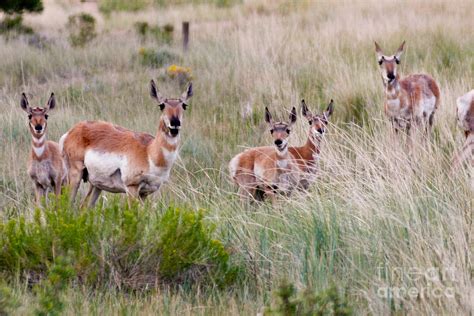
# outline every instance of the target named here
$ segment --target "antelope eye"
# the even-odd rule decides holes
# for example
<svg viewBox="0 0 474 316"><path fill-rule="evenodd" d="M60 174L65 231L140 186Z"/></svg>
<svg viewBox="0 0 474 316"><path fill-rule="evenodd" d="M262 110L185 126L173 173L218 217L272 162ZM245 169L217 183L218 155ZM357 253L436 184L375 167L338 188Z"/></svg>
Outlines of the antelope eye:
<svg viewBox="0 0 474 316"><path fill-rule="evenodd" d="M271 128L270 133L273 134L274 130L272 129Z"/></svg>
<svg viewBox="0 0 474 316"><path fill-rule="evenodd" d="M399 62L401 61L397 58L395 58L396 65L397 64L401 63Z"/></svg>
<svg viewBox="0 0 474 316"><path fill-rule="evenodd" d="M312 125L312 120L310 120L308 121L309 125Z"/></svg>
<svg viewBox="0 0 474 316"><path fill-rule="evenodd" d="M290 129L286 129L286 133L289 134L290 134Z"/></svg>
<svg viewBox="0 0 474 316"><path fill-rule="evenodd" d="M380 59L378 62L379 65L382 65L383 61L383 59Z"/></svg>
<svg viewBox="0 0 474 316"><path fill-rule="evenodd" d="M32 116L30 113L28 116L29 121L30 119L31 121Z"/></svg>
<svg viewBox="0 0 474 316"><path fill-rule="evenodd" d="M45 117L46 121L48 119L48 115L46 113Z"/></svg>

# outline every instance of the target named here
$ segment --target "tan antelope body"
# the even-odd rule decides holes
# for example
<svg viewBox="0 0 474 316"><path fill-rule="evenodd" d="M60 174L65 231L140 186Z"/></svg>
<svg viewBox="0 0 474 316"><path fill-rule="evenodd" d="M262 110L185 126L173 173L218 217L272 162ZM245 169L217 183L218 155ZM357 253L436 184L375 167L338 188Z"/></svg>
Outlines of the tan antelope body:
<svg viewBox="0 0 474 316"><path fill-rule="evenodd" d="M28 113L29 123L29 129L32 136L32 148L28 163L28 173L34 184L35 190L35 195L36 203L39 204L42 198L46 196L49 191L53 191L58 196L61 192L61 187L66 180L67 172L58 144L55 142L46 140L46 136L48 112L56 106L54 95L52 93L46 107L44 108L37 107L31 108L25 94L23 92L21 102L21 106L24 111Z"/></svg>
<svg viewBox="0 0 474 316"><path fill-rule="evenodd" d="M68 164L70 185L72 189L72 199L74 199L82 178L87 178L92 187L88 195L92 194L90 205L94 205L102 190L115 193L127 193L130 197L142 199L159 189L162 184L168 181L171 169L177 157L180 138L179 132L187 100L192 96L192 84L179 99L166 99L161 96L156 88L154 81L151 81L151 95L158 103L162 112L158 125L158 129L155 137L145 133L137 133L109 123L100 121L86 121L78 123L61 138L62 150Z"/></svg>
<svg viewBox="0 0 474 316"><path fill-rule="evenodd" d="M229 170L232 178L239 188L239 194L243 197L250 195L257 200L263 199L262 193L266 196L270 196L273 200L275 193L288 194L297 186L299 179L299 171L298 167L295 163L294 158L288 151L288 138L290 133L290 129L296 120L296 110L293 108L290 115L290 122L273 122L270 112L266 108L265 118L267 122L271 127L271 133L274 139L275 147L267 146L248 149L232 158L229 164Z"/></svg>
<svg viewBox="0 0 474 316"><path fill-rule="evenodd" d="M317 164L319 160L321 141L325 133L329 118L332 114L334 109L333 100L331 100L325 112L321 115L311 113L303 99L301 103L302 107L302 114L308 121L310 125L307 141L303 146L297 147L290 147L289 150L290 154L294 157L296 164L301 172L300 177L300 187L307 190L309 186L315 180L316 174L318 168Z"/></svg>
<svg viewBox="0 0 474 316"><path fill-rule="evenodd" d="M453 170L457 169L467 160L469 167L474 167L474 90L471 91L462 96L457 99L457 117L459 126L463 129L465 136L465 141L462 148L455 156L453 160Z"/></svg>
<svg viewBox="0 0 474 316"><path fill-rule="evenodd" d="M376 48L377 60L380 66L382 78L384 84L385 102L385 112L394 126L395 130L404 129L409 132L413 122L419 127L423 127L427 131L431 128L434 118L434 114L440 103L440 91L438 86L434 79L428 75L424 74L418 74L410 75L402 79L397 71L397 66L400 62L400 58L403 52L405 42L403 42L394 56L388 56L384 55L379 45L375 43Z"/></svg>

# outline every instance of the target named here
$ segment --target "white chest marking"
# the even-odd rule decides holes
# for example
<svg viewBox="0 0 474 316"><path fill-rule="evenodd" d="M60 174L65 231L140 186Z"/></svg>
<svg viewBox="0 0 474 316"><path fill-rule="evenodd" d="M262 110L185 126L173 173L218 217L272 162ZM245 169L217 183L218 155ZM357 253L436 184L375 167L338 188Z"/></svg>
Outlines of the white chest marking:
<svg viewBox="0 0 474 316"><path fill-rule="evenodd" d="M162 148L163 157L166 162L166 166L157 166L150 157L148 158L149 166L149 170L148 177L154 179L147 179L161 183L167 181L169 177L171 168L177 156L177 150L172 151L168 151L166 148Z"/></svg>
<svg viewBox="0 0 474 316"><path fill-rule="evenodd" d="M389 99L386 101L387 107L388 113L394 116L398 115L400 112L400 101L397 97L397 99Z"/></svg>
<svg viewBox="0 0 474 316"><path fill-rule="evenodd" d="M35 153L38 158L42 156L44 152L45 148L45 145L44 145L40 147L37 147L33 146L33 149Z"/></svg>
<svg viewBox="0 0 474 316"><path fill-rule="evenodd" d="M282 168L284 169L288 167L288 161L287 159L283 159L281 160L277 160L277 166L278 168Z"/></svg>

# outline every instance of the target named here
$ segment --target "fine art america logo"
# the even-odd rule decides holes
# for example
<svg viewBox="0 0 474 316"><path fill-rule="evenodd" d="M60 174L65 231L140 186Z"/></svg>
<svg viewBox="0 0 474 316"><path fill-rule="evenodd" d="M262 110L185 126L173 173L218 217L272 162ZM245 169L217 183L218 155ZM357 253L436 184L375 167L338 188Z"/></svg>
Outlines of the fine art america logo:
<svg viewBox="0 0 474 316"><path fill-rule="evenodd" d="M455 269L451 267L447 268L441 268L431 267L427 268L411 267L397 267L393 268L383 267L379 267L377 272L379 280L389 281L391 280L401 284L400 286L385 286L377 288L377 294L379 297L388 298L392 297L398 299L404 299L408 298L412 299L423 298L454 298L455 294L454 287L446 286L443 284L449 284L456 283ZM416 286L416 283L421 284Z"/></svg>

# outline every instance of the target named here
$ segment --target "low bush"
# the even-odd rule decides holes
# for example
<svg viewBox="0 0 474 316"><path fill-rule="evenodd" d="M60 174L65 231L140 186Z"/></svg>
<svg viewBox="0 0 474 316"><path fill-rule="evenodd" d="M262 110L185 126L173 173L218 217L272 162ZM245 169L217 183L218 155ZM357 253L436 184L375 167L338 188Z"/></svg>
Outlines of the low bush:
<svg viewBox="0 0 474 316"><path fill-rule="evenodd" d="M69 40L72 46L79 47L83 47L91 41L97 36L96 31L96 22L95 18L91 15L87 13L80 13L69 16L68 20L67 27L69 34Z"/></svg>
<svg viewBox="0 0 474 316"><path fill-rule="evenodd" d="M171 44L172 40L173 40L174 26L170 24L166 24L163 26L151 26L146 22L136 22L134 25L137 33L140 37L143 42L149 38L154 39L157 43L164 44Z"/></svg>
<svg viewBox="0 0 474 316"><path fill-rule="evenodd" d="M157 68L165 66L170 64L178 60L179 56L171 50L164 48L157 49L149 48L145 48L141 47L138 53L139 59L142 65L150 67Z"/></svg>
<svg viewBox="0 0 474 316"><path fill-rule="evenodd" d="M347 298L340 294L336 286L332 286L324 290L317 293L307 289L303 291L297 291L293 284L283 281L279 287L274 293L276 300L275 304L271 307L267 307L264 312L264 315L282 315L287 316L296 315L300 316L313 315L326 315L343 316L352 315L352 311L349 306Z"/></svg>
<svg viewBox="0 0 474 316"><path fill-rule="evenodd" d="M146 8L151 4L151 0L99 0L98 3L99 9L102 13L106 14L110 14L111 12L118 11L137 11L142 10Z"/></svg>
<svg viewBox="0 0 474 316"><path fill-rule="evenodd" d="M0 34L2 34L8 39L15 36L22 34L33 34L34 32L32 28L27 26L23 25L23 19L21 15L17 15L13 16L5 16L3 20L0 23Z"/></svg>
<svg viewBox="0 0 474 316"><path fill-rule="evenodd" d="M42 210L36 210L34 218L29 220L22 216L3 220L0 225L0 276L19 276L34 284L39 284L44 299L56 306L57 287L54 282L55 275L61 275L60 279L71 278L86 285L136 289L150 288L160 284L179 284L183 282L198 283L212 283L218 285L228 285L235 281L239 268L231 262L231 258L223 243L216 238L215 226L205 220L203 210L196 211L188 208L153 208L136 205L130 207L124 206L117 200L96 209L82 211L70 208L68 198L60 197ZM61 271L68 270L70 265L70 277L65 277ZM69 262L66 268L65 261Z"/></svg>

